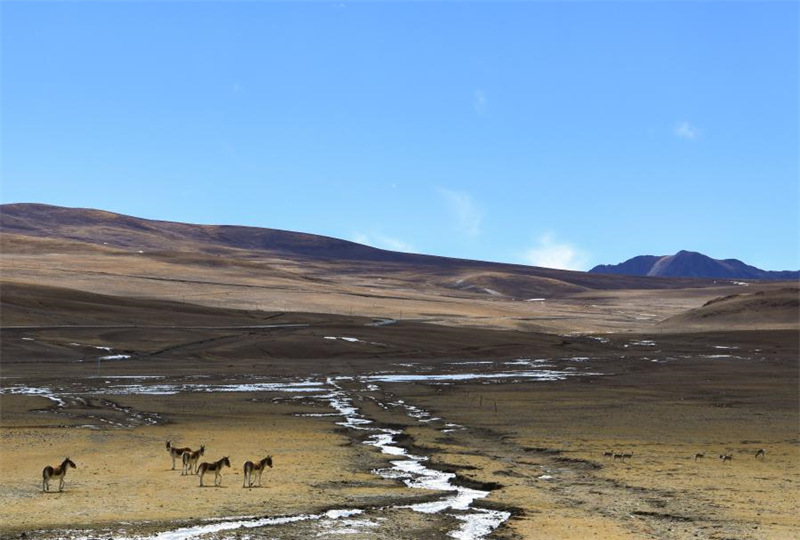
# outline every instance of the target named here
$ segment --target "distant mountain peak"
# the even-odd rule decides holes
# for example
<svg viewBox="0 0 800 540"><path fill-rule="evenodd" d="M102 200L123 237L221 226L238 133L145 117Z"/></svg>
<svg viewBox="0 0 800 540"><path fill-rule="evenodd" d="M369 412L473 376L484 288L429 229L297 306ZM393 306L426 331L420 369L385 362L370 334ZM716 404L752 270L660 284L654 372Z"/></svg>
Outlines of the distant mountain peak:
<svg viewBox="0 0 800 540"><path fill-rule="evenodd" d="M673 255L661 256L644 255L635 257L616 265L599 265L591 269L589 273L626 275L637 276L682 277L722 279L781 280L800 279L800 271L767 271L748 265L737 259L717 260L701 253L686 250L682 250Z"/></svg>

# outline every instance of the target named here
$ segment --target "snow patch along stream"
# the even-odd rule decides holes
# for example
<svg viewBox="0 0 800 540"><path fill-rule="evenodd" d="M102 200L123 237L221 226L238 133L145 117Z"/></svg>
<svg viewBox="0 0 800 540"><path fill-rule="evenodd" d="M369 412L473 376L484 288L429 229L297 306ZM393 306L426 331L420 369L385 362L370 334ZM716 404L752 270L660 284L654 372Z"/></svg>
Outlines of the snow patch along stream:
<svg viewBox="0 0 800 540"><path fill-rule="evenodd" d="M347 510L330 510L322 514L304 514L293 516L287 516L256 518L247 517L207 520L214 522L193 526L183 527L147 536L135 536L136 540L183 540L193 538L200 538L206 535L217 534L245 529L252 529L290 524L305 521L321 521L327 526L338 520L363 513L360 509L349 509ZM91 540L96 539L98 535L88 536L69 536L74 540Z"/></svg>
<svg viewBox="0 0 800 540"><path fill-rule="evenodd" d="M0 388L0 394L6 394L29 395L43 397L55 402L56 406L60 408L65 406L66 404L65 400L60 397L56 396L54 392L48 387L31 387L20 385L16 385L11 387Z"/></svg>

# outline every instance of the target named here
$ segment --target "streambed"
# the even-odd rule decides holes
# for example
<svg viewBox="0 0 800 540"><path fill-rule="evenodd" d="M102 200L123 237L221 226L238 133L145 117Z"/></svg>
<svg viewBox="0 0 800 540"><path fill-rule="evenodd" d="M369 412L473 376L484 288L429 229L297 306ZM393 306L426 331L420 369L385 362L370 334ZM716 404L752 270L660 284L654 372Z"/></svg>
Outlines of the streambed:
<svg viewBox="0 0 800 540"><path fill-rule="evenodd" d="M489 491L483 491L459 486L453 482L455 474L436 470L426 465L427 457L413 454L396 444L396 437L404 433L400 430L372 426L372 421L364 417L354 405L351 396L333 379L328 379L328 384L333 387L333 391L320 399L328 399L332 407L338 411L345 418L339 424L350 429L367 431L371 433L366 443L379 449L385 454L401 458L390 462L393 467L380 469L373 472L383 477L401 479L409 488L444 491L448 493L436 501L404 506L417 512L428 513L448 512L462 522L461 527L449 533L451 537L464 540L471 540L485 537L511 516L509 512L473 507L474 502L489 495ZM412 410L419 416L422 411L416 407Z"/></svg>

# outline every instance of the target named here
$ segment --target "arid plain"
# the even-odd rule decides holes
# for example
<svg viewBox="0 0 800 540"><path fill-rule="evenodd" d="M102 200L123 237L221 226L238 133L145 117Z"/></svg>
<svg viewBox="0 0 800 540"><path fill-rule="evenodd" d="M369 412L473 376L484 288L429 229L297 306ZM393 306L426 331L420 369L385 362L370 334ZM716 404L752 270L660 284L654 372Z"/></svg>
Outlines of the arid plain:
<svg viewBox="0 0 800 540"><path fill-rule="evenodd" d="M281 232L149 222L103 212L8 204L2 211L2 392L0 396L0 536L55 538L201 537L206 538L794 538L800 525L798 429L798 284L631 278L391 253L325 238ZM173 469L165 441L207 450L202 462L230 456L232 468L223 470L221 487L199 488L199 478ZM68 456L78 465L66 475L64 492L42 493L41 470ZM242 462L272 454L275 466L263 473L263 487L243 488Z"/></svg>

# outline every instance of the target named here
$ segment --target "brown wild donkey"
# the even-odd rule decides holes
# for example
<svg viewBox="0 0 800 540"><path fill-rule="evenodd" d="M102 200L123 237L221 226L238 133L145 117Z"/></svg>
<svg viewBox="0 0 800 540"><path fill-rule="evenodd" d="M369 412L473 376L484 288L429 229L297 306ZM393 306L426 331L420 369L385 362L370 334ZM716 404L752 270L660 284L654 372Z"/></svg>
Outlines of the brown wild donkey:
<svg viewBox="0 0 800 540"><path fill-rule="evenodd" d="M191 448L187 447L178 448L172 445L170 441L166 441L166 450L169 452L172 459L172 470L176 470L176 458L181 457L186 452L192 452Z"/></svg>
<svg viewBox="0 0 800 540"><path fill-rule="evenodd" d="M264 468L267 467L272 468L273 466L272 456L270 455L256 462L246 461L243 466L244 479L243 483L243 487L252 487L254 482L254 475L257 476L258 484L259 488L261 485L261 478Z"/></svg>
<svg viewBox="0 0 800 540"><path fill-rule="evenodd" d="M42 485L43 491L49 491L50 486L49 486L51 478L59 478L59 492L63 491L64 481L65 476L69 467L76 468L75 463L71 461L69 457L66 457L59 467L46 466L43 470L42 475Z"/></svg>
<svg viewBox="0 0 800 540"><path fill-rule="evenodd" d="M215 472L214 485L215 486L221 485L221 471L223 467L230 467L230 462L228 457L226 456L217 461L212 463L204 462L199 465L198 469L198 473L200 476L200 486L203 487L203 477L208 472Z"/></svg>
<svg viewBox="0 0 800 540"><path fill-rule="evenodd" d="M182 475L195 474L197 473L197 465L200 457L204 455L205 449L204 445L201 445L200 449L196 451L183 452L182 457Z"/></svg>

